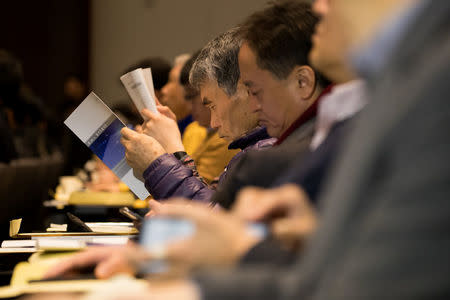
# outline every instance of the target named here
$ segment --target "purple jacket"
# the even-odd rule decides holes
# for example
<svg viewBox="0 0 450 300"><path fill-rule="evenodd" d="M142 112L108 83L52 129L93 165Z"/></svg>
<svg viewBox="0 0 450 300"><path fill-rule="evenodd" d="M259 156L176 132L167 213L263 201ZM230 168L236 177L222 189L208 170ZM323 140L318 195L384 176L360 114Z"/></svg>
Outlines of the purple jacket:
<svg viewBox="0 0 450 300"><path fill-rule="evenodd" d="M212 186L208 186L202 179L198 177L195 169L187 165L189 161L193 161L189 157L185 157L180 160L176 158L173 154L164 154L151 163L143 174L145 181L145 186L154 199L161 200L173 197L183 197L194 200L208 203L216 189ZM219 186L226 177L228 172L237 162L240 158L242 154L251 150L258 150L272 146L277 139L270 138L264 128L258 128L241 138L233 142L229 145L229 149L242 149L230 161L220 176L218 184Z"/></svg>

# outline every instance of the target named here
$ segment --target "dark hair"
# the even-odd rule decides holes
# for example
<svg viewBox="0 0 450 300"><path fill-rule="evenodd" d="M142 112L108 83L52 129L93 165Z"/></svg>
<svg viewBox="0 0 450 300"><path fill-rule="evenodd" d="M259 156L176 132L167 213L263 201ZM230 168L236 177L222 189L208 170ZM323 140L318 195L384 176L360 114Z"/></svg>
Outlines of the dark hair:
<svg viewBox="0 0 450 300"><path fill-rule="evenodd" d="M312 46L311 38L315 28L318 18L313 14L311 5L304 2L292 0L273 2L266 8L253 14L246 19L242 25L243 33L243 38L248 44L252 50L256 53L258 66L271 72L279 79L285 79L296 65L309 65L308 56ZM323 77L316 72L316 77L318 84L325 86L329 83Z"/></svg>
<svg viewBox="0 0 450 300"><path fill-rule="evenodd" d="M168 81L169 73L171 69L171 65L168 61L161 57L150 57L130 66L124 73L124 74L134 70L138 68L151 68L153 82L155 90L160 90Z"/></svg>
<svg viewBox="0 0 450 300"><path fill-rule="evenodd" d="M6 105L9 105L17 99L18 95L19 89L23 81L23 76L22 67L20 62L15 56L8 52L4 50L0 49L0 99L2 99Z"/></svg>
<svg viewBox="0 0 450 300"><path fill-rule="evenodd" d="M241 43L240 27L235 27L220 35L209 42L207 44L201 51L191 70L190 79L191 84L198 89L207 80L211 80L216 81L219 87L230 97L236 94L238 82L240 77L240 73L238 61L238 55Z"/></svg>

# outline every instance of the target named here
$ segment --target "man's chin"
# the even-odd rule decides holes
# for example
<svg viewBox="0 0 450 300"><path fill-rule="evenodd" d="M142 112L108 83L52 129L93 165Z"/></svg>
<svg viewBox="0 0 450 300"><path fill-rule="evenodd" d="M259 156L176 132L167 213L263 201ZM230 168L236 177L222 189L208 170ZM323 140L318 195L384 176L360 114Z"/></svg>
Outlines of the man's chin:
<svg viewBox="0 0 450 300"><path fill-rule="evenodd" d="M278 138L281 134L277 128L275 128L265 125L261 125L264 126L265 126L268 134L271 138L272 137Z"/></svg>

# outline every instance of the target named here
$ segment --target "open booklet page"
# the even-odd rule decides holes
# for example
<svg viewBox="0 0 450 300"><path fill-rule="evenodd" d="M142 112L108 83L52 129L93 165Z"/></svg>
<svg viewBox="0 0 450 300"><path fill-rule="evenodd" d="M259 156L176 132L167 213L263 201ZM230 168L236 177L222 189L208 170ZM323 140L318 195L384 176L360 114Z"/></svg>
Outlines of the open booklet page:
<svg viewBox="0 0 450 300"><path fill-rule="evenodd" d="M149 196L149 192L145 188L144 183L133 175L133 170L127 163L125 157L125 149L120 142L121 135L120 130L125 126L115 114L92 92L85 98L85 99L65 121L65 125L102 160L105 165L109 167L118 178L127 185L136 196L143 200Z"/></svg>
<svg viewBox="0 0 450 300"><path fill-rule="evenodd" d="M153 80L152 75L151 68L145 68L141 70L143 71L145 81L147 85L147 87L150 92L152 96L156 103L156 95L154 89Z"/></svg>
<svg viewBox="0 0 450 300"><path fill-rule="evenodd" d="M129 95L139 112L146 108L153 112L157 113L154 90L151 72L149 68L145 69L139 68L120 77L121 81L125 87Z"/></svg>

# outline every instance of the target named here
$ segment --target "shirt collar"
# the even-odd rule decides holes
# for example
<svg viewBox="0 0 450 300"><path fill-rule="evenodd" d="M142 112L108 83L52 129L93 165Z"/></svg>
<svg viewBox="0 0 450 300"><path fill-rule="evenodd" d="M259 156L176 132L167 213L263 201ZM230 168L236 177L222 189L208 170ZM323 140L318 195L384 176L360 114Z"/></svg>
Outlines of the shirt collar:
<svg viewBox="0 0 450 300"><path fill-rule="evenodd" d="M332 85L330 85L324 89L318 97L316 101L303 113L295 120L292 124L280 137L276 142L274 146L282 144L292 133L302 125L304 124L316 116L317 112L318 104L323 96L327 94L331 91L332 87Z"/></svg>
<svg viewBox="0 0 450 300"><path fill-rule="evenodd" d="M342 121L351 117L361 110L367 103L366 90L366 83L362 80L354 80L347 83L336 85L329 94L325 95L319 104L317 121L315 125L315 132L310 147L313 151L325 140L334 124L338 122Z"/></svg>

